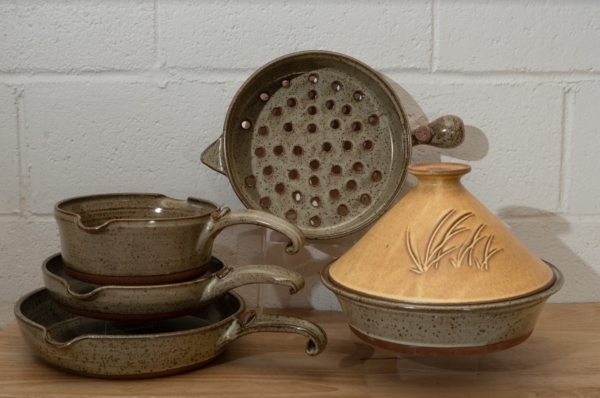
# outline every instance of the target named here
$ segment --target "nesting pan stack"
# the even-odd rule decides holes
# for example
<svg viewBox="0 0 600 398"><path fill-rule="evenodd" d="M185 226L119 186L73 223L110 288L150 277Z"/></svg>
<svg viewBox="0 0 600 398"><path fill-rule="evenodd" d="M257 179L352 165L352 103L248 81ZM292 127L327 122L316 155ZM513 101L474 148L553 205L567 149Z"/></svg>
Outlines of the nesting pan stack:
<svg viewBox="0 0 600 398"><path fill-rule="evenodd" d="M229 290L243 285L261 283L287 285L292 294L303 288L304 280L298 273L274 266L258 265L234 270L212 255L212 244L217 234L227 226L244 223L266 226L285 234L291 241L285 251L295 254L304 244L303 233L287 221L252 210L231 211L201 199L176 200L157 194L109 194L75 198L59 202L54 209L59 228L62 252L47 259L42 266L46 288L39 289L21 298L14 309L22 334L36 356L51 366L80 375L104 378L143 378L165 376L195 369L217 358L231 341L245 334L263 331L298 333L310 338L306 350L309 355L318 355L326 346L326 335L319 326L298 318L257 314L252 311L246 313L243 298Z"/></svg>

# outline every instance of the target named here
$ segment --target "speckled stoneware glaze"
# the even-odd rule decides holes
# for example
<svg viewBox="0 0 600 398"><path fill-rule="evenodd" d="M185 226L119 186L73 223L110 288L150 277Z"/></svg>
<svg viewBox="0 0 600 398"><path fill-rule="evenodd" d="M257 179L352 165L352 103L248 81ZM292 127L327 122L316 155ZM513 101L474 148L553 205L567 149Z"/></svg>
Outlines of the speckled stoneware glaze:
<svg viewBox="0 0 600 398"><path fill-rule="evenodd" d="M295 253L304 245L304 237L301 231L291 223L269 214L252 210L241 210L231 211L226 207L221 209L214 203L201 199L176 200L159 194L110 194L86 196L64 200L55 205L54 215L59 228L63 264L67 273L78 280L101 285L149 285L182 282L196 278L204 274L209 266L213 242L216 236L223 228L238 224L253 224L270 228L285 234L292 241L285 250L291 254Z"/></svg>
<svg viewBox="0 0 600 398"><path fill-rule="evenodd" d="M392 204L402 185L413 145L426 144L446 148L457 146L464 140L464 125L457 116L444 116L429 124L425 117L415 117L418 106L413 106L404 90L362 62L341 54L322 51L307 51L287 55L268 63L253 74L242 86L233 99L227 114L222 136L203 152L202 161L211 168L229 177L232 187L246 207L264 211L288 220L297 225L309 239L327 239L340 237L358 231L378 219Z"/></svg>
<svg viewBox="0 0 600 398"><path fill-rule="evenodd" d="M508 227L471 194L461 183L461 177L471 171L470 165L456 163L425 163L408 166L408 171L418 178L418 184L376 223L358 242L332 265L329 272L331 281L341 287L366 295L391 300L424 304L470 304L499 301L527 296L547 289L553 282L554 275L551 269L521 242Z"/></svg>
<svg viewBox="0 0 600 398"><path fill-rule="evenodd" d="M555 277L552 286L541 292L523 298L484 304L458 305L431 305L397 302L365 296L339 287L331 282L329 274L331 263L321 272L321 279L325 286L336 294L352 331L361 339L374 346L401 353L424 356L464 356L490 353L510 348L526 340L531 334L544 305L548 298L563 286L563 277L558 269L548 263Z"/></svg>
<svg viewBox="0 0 600 398"><path fill-rule="evenodd" d="M302 334L309 339L306 349L307 354L314 356L322 352L327 344L326 333L318 326L305 320L293 317L273 315L257 315L252 311L245 313L245 305L241 297L234 293L228 293L216 300L214 304L197 313L179 318L146 323L109 322L76 316L59 308L50 297L47 290L42 288L34 291L21 298L15 306L15 314L23 337L36 356L49 365L71 373L91 377L123 379L161 377L193 370L211 361L223 352L228 344L239 337L253 332L281 332Z"/></svg>
<svg viewBox="0 0 600 398"><path fill-rule="evenodd" d="M256 265L235 269L228 267L216 257L212 257L207 274L191 281L169 284L145 286L101 286L79 281L69 276L64 270L60 253L45 260L42 266L44 282L49 294L59 307L78 315L92 318L116 321L147 321L173 318L197 312L207 306L220 296L239 286L262 283L284 285L290 287L290 294L294 294L304 287L304 279L296 272L272 265Z"/></svg>

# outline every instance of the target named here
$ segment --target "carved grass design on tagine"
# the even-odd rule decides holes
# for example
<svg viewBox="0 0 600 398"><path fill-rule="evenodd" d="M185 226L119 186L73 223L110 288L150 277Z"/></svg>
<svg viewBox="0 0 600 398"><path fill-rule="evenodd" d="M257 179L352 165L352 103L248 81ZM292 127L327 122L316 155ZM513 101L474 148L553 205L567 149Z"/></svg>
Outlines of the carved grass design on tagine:
<svg viewBox="0 0 600 398"><path fill-rule="evenodd" d="M450 239L471 229L461 225L468 219L475 215L470 212L463 214L452 220L451 219L455 212L451 210L442 218L433 231L430 237L424 252L420 256L416 241L413 245L411 241L409 228L407 229L406 238L406 243L408 252L415 266L409 270L421 275L432 267L438 268L440 261L452 252L456 251L456 257L448 259L454 268L459 268L466 258L468 265L472 267L474 263L477 269L489 270L489 261L492 256L502 250L501 248L492 248L494 236L490 235L481 235L486 226L481 223L468 238L463 243L459 248L450 244ZM486 239L481 258L476 258L474 253L477 244Z"/></svg>

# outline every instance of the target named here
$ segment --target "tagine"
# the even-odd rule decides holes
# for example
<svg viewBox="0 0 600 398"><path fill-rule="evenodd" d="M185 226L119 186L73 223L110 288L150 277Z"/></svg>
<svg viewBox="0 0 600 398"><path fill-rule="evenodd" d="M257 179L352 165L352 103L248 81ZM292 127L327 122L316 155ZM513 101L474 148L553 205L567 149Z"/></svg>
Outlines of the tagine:
<svg viewBox="0 0 600 398"><path fill-rule="evenodd" d="M477 354L496 351L519 344L530 335L543 305L549 296L562 286L562 276L558 270L538 258L498 219L461 185L460 178L471 170L471 166L454 163L430 163L409 166L408 171L420 179L415 188L373 226L371 230L347 253L324 270L322 279L326 286L336 293L355 333L366 341L395 351L426 355L445 356Z"/></svg>

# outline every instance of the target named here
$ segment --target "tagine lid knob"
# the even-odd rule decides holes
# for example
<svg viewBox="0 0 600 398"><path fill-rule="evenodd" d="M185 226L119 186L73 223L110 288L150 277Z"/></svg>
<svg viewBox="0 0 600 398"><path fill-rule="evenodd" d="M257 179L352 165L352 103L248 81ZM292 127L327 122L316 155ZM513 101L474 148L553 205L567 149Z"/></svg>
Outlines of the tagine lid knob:
<svg viewBox="0 0 600 398"><path fill-rule="evenodd" d="M550 287L554 280L554 275L550 267L529 250L499 219L465 189L460 181L461 177L471 171L470 165L455 163L425 163L408 166L408 171L419 179L418 184L374 225L354 246L329 268L329 277L335 285L363 295L396 301L435 304L468 304L501 301L532 295Z"/></svg>

